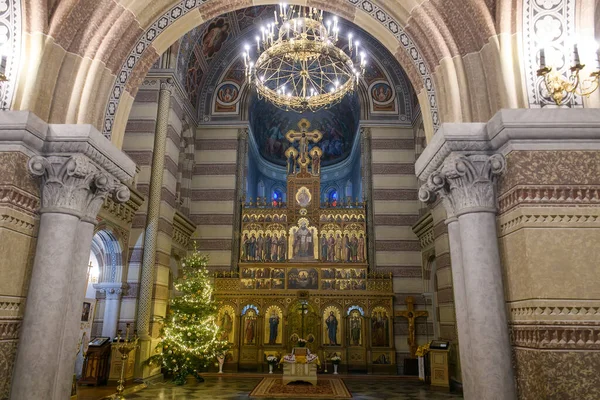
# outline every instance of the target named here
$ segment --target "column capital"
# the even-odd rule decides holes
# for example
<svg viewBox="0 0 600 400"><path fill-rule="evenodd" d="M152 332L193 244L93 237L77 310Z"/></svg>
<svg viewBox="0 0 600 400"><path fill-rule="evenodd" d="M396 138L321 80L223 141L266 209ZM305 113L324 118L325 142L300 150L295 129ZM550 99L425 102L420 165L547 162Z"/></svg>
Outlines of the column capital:
<svg viewBox="0 0 600 400"><path fill-rule="evenodd" d="M174 82L172 78L167 78L165 79L161 79L160 82L160 90L167 90L165 91L173 92L172 91L174 87Z"/></svg>
<svg viewBox="0 0 600 400"><path fill-rule="evenodd" d="M117 204L125 202L130 198L129 188L123 184L111 174L98 166L83 154L74 154L67 156L52 156L48 157L36 156L31 157L28 163L29 170L33 175L42 177L41 198L42 206L40 212L57 212L75 215L91 223L95 223L97 214L109 193Z"/></svg>
<svg viewBox="0 0 600 400"><path fill-rule="evenodd" d="M242 128L238 129L238 139L241 140L247 140L248 134L249 134L249 130L246 126L246 128Z"/></svg>
<svg viewBox="0 0 600 400"><path fill-rule="evenodd" d="M485 155L465 155L453 153L448 156L439 169L430 174L426 183L419 189L419 199L426 203L434 201L436 197L440 197L448 215L449 220L462 214L473 212L496 212L496 179L506 170L506 160L501 154Z"/></svg>
<svg viewBox="0 0 600 400"><path fill-rule="evenodd" d="M95 289L100 291L106 295L106 299L111 300L119 300L125 292L128 287L127 284L120 283L104 282L92 285Z"/></svg>

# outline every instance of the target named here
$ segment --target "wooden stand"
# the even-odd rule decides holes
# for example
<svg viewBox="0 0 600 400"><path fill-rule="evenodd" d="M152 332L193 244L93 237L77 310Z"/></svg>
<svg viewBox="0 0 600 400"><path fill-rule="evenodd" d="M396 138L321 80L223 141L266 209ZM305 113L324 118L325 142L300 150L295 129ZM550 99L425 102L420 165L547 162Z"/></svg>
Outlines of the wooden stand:
<svg viewBox="0 0 600 400"><path fill-rule="evenodd" d="M448 355L448 350L431 349L429 354L430 364L431 386L441 387L449 389L449 378Z"/></svg>
<svg viewBox="0 0 600 400"><path fill-rule="evenodd" d="M82 371L82 376L78 383L85 384L97 386L98 385L104 385L108 382L109 366L109 359L111 346L108 341L100 346L94 347L90 345L87 352L86 357Z"/></svg>

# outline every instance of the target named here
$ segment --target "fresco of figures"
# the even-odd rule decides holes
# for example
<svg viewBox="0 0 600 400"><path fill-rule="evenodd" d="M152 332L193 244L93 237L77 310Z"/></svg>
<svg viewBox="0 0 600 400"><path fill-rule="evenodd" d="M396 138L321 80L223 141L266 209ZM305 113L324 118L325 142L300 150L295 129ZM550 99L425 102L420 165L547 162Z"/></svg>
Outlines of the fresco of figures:
<svg viewBox="0 0 600 400"><path fill-rule="evenodd" d="M278 231L273 231L251 230L249 231L244 231L241 240L241 250L240 257L241 261L250 262L283 262L287 260L286 254L287 246L287 238L284 230Z"/></svg>
<svg viewBox="0 0 600 400"><path fill-rule="evenodd" d="M278 345L282 343L283 315L281 308L277 306L271 306L267 308L265 313L264 344L273 345Z"/></svg>
<svg viewBox="0 0 600 400"><path fill-rule="evenodd" d="M311 261L317 259L318 245L315 238L318 237L317 229L313 226L310 226L308 219L304 218L300 218L297 227L292 227L290 230L289 241L290 239L289 248L289 258L293 261Z"/></svg>
<svg viewBox="0 0 600 400"><path fill-rule="evenodd" d="M349 344L351 346L363 346L363 339L364 319L361 312L362 310L357 307L353 309L351 308L348 315L348 328L350 333L349 338L350 339Z"/></svg>
<svg viewBox="0 0 600 400"><path fill-rule="evenodd" d="M220 339L228 342L229 343L234 343L235 312L232 306L228 305L224 305L219 311L217 319L217 323L220 329Z"/></svg>
<svg viewBox="0 0 600 400"><path fill-rule="evenodd" d="M375 307L372 312L371 317L371 331L372 347L389 347L390 339L390 323L393 323L388 316L388 311L383 307Z"/></svg>
<svg viewBox="0 0 600 400"><path fill-rule="evenodd" d="M248 308L243 315L243 333L242 331L243 339L243 343L247 345L257 345L256 335L257 337L257 320L258 312L256 308Z"/></svg>
<svg viewBox="0 0 600 400"><path fill-rule="evenodd" d="M366 242L364 233L359 231L339 230L331 230L327 231L321 231L319 239L319 259L323 262L357 262L364 263L366 260Z"/></svg>
<svg viewBox="0 0 600 400"><path fill-rule="evenodd" d="M330 346L342 346L341 337L341 315L339 309L335 306L326 307L323 313L323 345Z"/></svg>
<svg viewBox="0 0 600 400"><path fill-rule="evenodd" d="M321 289L326 290L366 290L366 281L367 273L366 269L348 268L326 268L321 270L322 274Z"/></svg>

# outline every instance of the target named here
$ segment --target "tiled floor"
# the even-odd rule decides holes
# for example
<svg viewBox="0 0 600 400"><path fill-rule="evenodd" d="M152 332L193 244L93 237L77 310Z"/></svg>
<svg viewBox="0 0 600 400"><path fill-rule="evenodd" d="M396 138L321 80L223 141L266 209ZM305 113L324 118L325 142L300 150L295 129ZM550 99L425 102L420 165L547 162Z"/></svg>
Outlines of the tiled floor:
<svg viewBox="0 0 600 400"><path fill-rule="evenodd" d="M139 392L125 396L130 400L193 400L226 399L230 400L239 399L249 399L249 394L257 384L261 381L261 377L246 377L225 376L221 377L208 376L203 384L193 381L183 386L176 386L169 383L162 383L151 386ZM345 383L355 399L366 400L417 400L428 399L435 400L462 399L462 396L431 390L426 386L416 382L401 379L381 378L373 376L364 377L343 377Z"/></svg>

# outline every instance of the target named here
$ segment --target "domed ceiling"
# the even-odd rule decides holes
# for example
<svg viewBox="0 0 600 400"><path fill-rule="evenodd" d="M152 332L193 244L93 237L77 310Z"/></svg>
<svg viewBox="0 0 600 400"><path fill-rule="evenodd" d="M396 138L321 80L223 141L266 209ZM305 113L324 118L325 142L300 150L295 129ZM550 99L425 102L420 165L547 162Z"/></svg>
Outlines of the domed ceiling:
<svg viewBox="0 0 600 400"><path fill-rule="evenodd" d="M310 112L300 113L283 111L264 101L257 99L252 89L246 84L241 56L244 50L244 45L253 42L262 25L272 22L275 6L255 6L222 15L208 21L189 32L180 40L177 64L177 77L184 85L192 105L197 109L199 124L243 124L248 121L259 154L266 160L277 165L285 166L285 151L291 144L284 137L287 130L297 130L300 119L305 118L311 122L311 129L319 129L325 135L318 145L324 151L323 166L329 166L347 159L351 153L361 117L380 123L409 124L412 118L415 95L405 73L390 52L369 34L348 21L341 20L341 32L353 32L355 38L360 38L369 62L357 93L345 97L342 102L331 108L314 113ZM340 34L340 45L344 47L346 40L344 33Z"/></svg>
<svg viewBox="0 0 600 400"><path fill-rule="evenodd" d="M311 123L310 130L316 129L323 133L323 137L319 143L315 144L311 142L309 148L318 146L323 150L322 165L327 166L344 160L350 155L358 128L360 113L358 97L356 94L349 94L340 103L330 108L316 112L307 112L301 113L281 110L265 100L260 100L255 96L251 99L249 114L250 129L253 134L261 156L271 162L281 165L286 165L285 151L292 145L284 136L290 130L299 130L298 123L304 117ZM296 148L299 143L294 143Z"/></svg>

